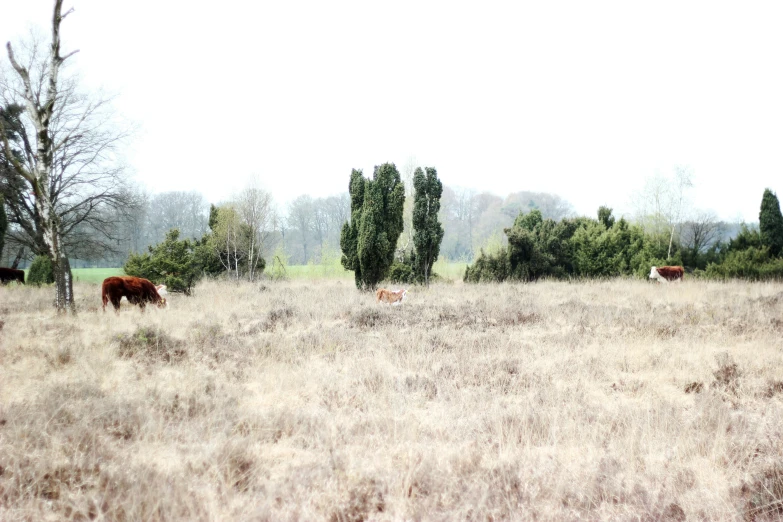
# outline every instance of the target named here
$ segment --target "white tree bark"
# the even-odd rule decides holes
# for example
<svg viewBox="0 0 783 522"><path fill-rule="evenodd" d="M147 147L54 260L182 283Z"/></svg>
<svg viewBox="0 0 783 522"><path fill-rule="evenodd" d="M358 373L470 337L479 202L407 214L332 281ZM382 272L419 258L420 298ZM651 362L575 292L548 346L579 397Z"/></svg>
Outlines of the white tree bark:
<svg viewBox="0 0 783 522"><path fill-rule="evenodd" d="M10 41L6 46L9 59L13 68L19 76L24 87L23 97L26 103L26 110L36 130L37 138L33 169L29 170L19 163L14 161L14 167L23 178L29 182L34 196L34 203L41 220L41 233L52 264L55 280L55 306L58 311L74 310L73 287L68 258L62 247L60 221L54 207L54 200L50 190L50 179L52 175L54 153L58 145L52 138L50 126L57 102L59 70L63 62L78 51L74 51L64 56L60 56L60 23L72 10L62 13L62 0L55 0L52 24L52 41L47 73L48 81L44 96L37 98L31 81L29 71L17 62ZM7 138L3 132L3 143L8 157L13 157Z"/></svg>

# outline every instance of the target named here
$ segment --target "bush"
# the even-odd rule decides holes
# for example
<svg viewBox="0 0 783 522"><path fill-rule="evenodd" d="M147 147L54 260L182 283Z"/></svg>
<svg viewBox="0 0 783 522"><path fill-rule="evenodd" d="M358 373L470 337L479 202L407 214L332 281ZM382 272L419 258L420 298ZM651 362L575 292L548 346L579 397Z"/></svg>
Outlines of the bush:
<svg viewBox="0 0 783 522"><path fill-rule="evenodd" d="M55 283L51 261L48 256L40 255L35 257L30 267L26 283L38 285Z"/></svg>
<svg viewBox="0 0 783 522"><path fill-rule="evenodd" d="M395 261L390 268L388 279L393 283L398 284L410 284L414 282L414 275L412 267L407 264Z"/></svg>
<svg viewBox="0 0 783 522"><path fill-rule="evenodd" d="M745 250L730 251L721 263L711 263L706 270L707 277L721 279L738 278L754 280L783 279L783 259L771 257L768 247L755 248L751 247Z"/></svg>
<svg viewBox="0 0 783 522"><path fill-rule="evenodd" d="M174 292L182 292L189 296L194 286L203 274L202 268L199 263L196 253L197 244L188 240L179 240L179 232L176 228L167 233L165 241L149 249L149 253L130 255L124 266L124 270L126 274L147 279L156 284L165 284L168 290Z"/></svg>
<svg viewBox="0 0 783 522"><path fill-rule="evenodd" d="M463 280L465 282L475 283L484 282L503 282L508 278L511 272L511 266L508 255L507 249L503 247L494 255L485 253L482 248L479 256L476 261L472 266L467 266Z"/></svg>

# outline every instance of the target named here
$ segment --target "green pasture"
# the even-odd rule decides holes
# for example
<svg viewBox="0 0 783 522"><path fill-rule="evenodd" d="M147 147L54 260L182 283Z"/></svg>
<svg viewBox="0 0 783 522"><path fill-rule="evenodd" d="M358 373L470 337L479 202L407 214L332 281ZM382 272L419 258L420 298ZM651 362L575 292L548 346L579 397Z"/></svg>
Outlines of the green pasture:
<svg viewBox="0 0 783 522"><path fill-rule="evenodd" d="M285 274L287 278L293 280L304 279L319 280L317 279L346 280L353 281L354 276L352 271L347 271L339 264L324 264L290 265L285 267ZM451 281L462 280L467 263L457 262L437 261L433 269L442 279Z"/></svg>
<svg viewBox="0 0 783 522"><path fill-rule="evenodd" d="M82 268L80 269L72 269L72 273L75 281L100 284L105 278L113 276L124 275L122 268Z"/></svg>
<svg viewBox="0 0 783 522"><path fill-rule="evenodd" d="M322 279L333 280L353 280L353 272L344 270L340 264L309 264L305 265L290 265L285 267L285 276L292 280L318 280ZM81 268L72 270L74 281L98 284L102 282L105 278L124 274L122 268ZM455 281L462 280L467 263L439 261L435 263L434 270L442 279Z"/></svg>

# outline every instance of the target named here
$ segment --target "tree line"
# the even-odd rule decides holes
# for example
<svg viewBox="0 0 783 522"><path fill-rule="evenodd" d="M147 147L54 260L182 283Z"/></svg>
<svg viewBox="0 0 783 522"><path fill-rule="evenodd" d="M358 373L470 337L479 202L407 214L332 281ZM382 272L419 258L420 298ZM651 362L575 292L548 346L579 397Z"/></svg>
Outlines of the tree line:
<svg viewBox="0 0 783 522"><path fill-rule="evenodd" d="M717 240L718 225L713 222L697 220L660 228L645 222L630 223L623 218L616 220L610 208L599 207L596 218L580 217L557 220L544 218L539 210L519 214L512 227L504 229L508 244L489 251L482 250L475 262L467 267L464 276L464 282L534 281L543 278L584 278L630 276L645 277L651 266L684 265L693 276L713 278L783 279L783 217L777 197L769 188L762 195L758 228L742 226L739 234L727 242Z"/></svg>

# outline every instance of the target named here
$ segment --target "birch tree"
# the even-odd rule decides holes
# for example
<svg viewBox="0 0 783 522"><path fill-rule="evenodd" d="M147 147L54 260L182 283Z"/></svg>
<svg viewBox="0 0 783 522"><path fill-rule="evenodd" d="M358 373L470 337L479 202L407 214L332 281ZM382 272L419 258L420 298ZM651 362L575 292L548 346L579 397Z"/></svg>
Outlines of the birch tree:
<svg viewBox="0 0 783 522"><path fill-rule="evenodd" d="M7 165L0 180L0 189L5 195L11 225L10 240L16 245L29 247L34 253L46 255L51 260L55 278L55 306L58 311L73 310L74 299L68 254L81 250L88 253L110 248L116 241L117 225L128 202L128 192L123 185L123 170L114 157L117 145L127 136L127 132L115 131L107 126L111 116L107 110L110 100L100 97L92 98L79 92L75 79L61 74L63 65L77 50L61 54L60 25L73 9L63 12L61 0L55 0L51 23L51 41L47 52L35 40L18 55L10 42L5 45L11 70L0 76L0 103L4 108L0 123L0 147ZM13 114L8 110L15 107L22 109Z"/></svg>
<svg viewBox="0 0 783 522"><path fill-rule="evenodd" d="M62 234L61 221L55 210L54 199L50 184L54 167L55 151L67 144L72 134L67 134L55 142L50 128L58 100L58 80L61 66L67 59L78 51L73 51L63 56L60 52L60 24L73 10L62 13L62 0L56 0L53 13L51 50L48 59L47 69L42 74L41 81L35 83L28 68L23 66L16 60L11 43L6 44L9 61L23 83L23 98L26 103L26 112L35 127L37 140L32 160L26 166L11 153L7 137L3 134L3 144L8 158L19 175L28 182L33 193L33 203L40 219L40 233L51 261L55 278L55 306L59 312L74 308L73 286L68 259L62 245Z"/></svg>
<svg viewBox="0 0 783 522"><path fill-rule="evenodd" d="M275 215L272 197L270 193L256 186L250 186L242 191L238 196L236 205L240 220L245 227L244 239L246 243L244 247L247 257L248 277L251 282L256 278L259 267L262 271L264 267L263 259L264 251L274 230Z"/></svg>
<svg viewBox="0 0 783 522"><path fill-rule="evenodd" d="M660 246L668 235L668 252L667 257L671 257L675 232L685 218L688 201L687 191L693 186L691 168L679 166L674 168L674 175L670 178L658 174L647 179L643 189L635 194L633 203L636 209L637 219L647 233L651 233L657 238Z"/></svg>

